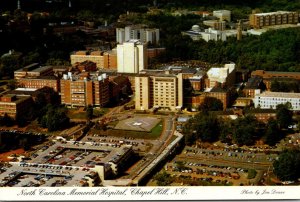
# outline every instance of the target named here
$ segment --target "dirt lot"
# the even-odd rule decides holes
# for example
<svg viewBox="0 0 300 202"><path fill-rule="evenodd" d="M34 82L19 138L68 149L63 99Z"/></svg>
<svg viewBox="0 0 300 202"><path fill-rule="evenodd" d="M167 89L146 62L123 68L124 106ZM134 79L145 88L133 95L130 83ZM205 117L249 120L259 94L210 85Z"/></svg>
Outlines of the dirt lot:
<svg viewBox="0 0 300 202"><path fill-rule="evenodd" d="M26 152L22 149L18 149L16 150L15 150L7 152L0 154L0 161L5 162L11 161L11 159L6 158L12 154L17 154L15 155L23 154Z"/></svg>

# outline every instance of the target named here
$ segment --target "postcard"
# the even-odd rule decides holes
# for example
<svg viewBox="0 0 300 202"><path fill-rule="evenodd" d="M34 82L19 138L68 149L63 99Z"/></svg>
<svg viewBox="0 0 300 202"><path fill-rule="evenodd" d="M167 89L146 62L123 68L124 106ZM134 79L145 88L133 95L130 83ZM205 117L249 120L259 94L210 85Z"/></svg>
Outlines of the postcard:
<svg viewBox="0 0 300 202"><path fill-rule="evenodd" d="M300 51L299 2L279 0L265 1L204 0L200 1L131 0L1 0L0 6L0 201L40 201L73 200L81 201L116 200L289 200L300 199L300 132Z"/></svg>

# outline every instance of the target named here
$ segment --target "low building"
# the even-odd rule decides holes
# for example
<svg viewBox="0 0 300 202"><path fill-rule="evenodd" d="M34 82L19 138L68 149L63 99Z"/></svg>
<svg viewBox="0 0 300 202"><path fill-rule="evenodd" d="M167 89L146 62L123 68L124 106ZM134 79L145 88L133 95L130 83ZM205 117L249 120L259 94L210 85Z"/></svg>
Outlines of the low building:
<svg viewBox="0 0 300 202"><path fill-rule="evenodd" d="M92 72L97 70L97 68L96 63L86 60L88 61L79 62L75 63L74 66L77 69L81 72Z"/></svg>
<svg viewBox="0 0 300 202"><path fill-rule="evenodd" d="M253 100L252 98L244 97L238 97L234 102L232 106L236 108L243 108L251 106L253 104Z"/></svg>
<svg viewBox="0 0 300 202"><path fill-rule="evenodd" d="M276 109L276 106L280 104L284 104L288 102L291 104L292 108L291 110L297 111L300 110L300 93L292 93L272 92L266 92L268 91L265 92L256 94L253 100L255 108L268 109Z"/></svg>
<svg viewBox="0 0 300 202"><path fill-rule="evenodd" d="M57 92L60 92L60 81L57 77L53 76L39 76L41 77L33 78L24 77L26 78L20 78L18 81L18 86L24 88L31 88L40 89L46 86L52 88Z"/></svg>
<svg viewBox="0 0 300 202"><path fill-rule="evenodd" d="M257 120L261 122L266 123L272 118L272 119L276 119L276 110L274 109L260 109L256 108L258 109L253 109L246 111L246 114L250 114L254 116Z"/></svg>
<svg viewBox="0 0 300 202"><path fill-rule="evenodd" d="M261 77L257 76L250 78L247 82L243 90L243 92L246 98L247 97L254 98L255 94L256 91L259 90L263 90L263 79Z"/></svg>
<svg viewBox="0 0 300 202"><path fill-rule="evenodd" d="M15 71L14 74L14 79L18 80L18 79L22 78L27 77L35 78L41 76L46 76L51 75L53 74L53 70L52 66L39 66L39 64L37 63L33 63L33 64L26 66L20 69Z"/></svg>
<svg viewBox="0 0 300 202"><path fill-rule="evenodd" d="M280 81L300 81L300 72L288 72L270 71L260 70L256 70L251 73L251 77L260 77L263 79L263 83L264 83L267 90L270 90L272 81L276 80Z"/></svg>
<svg viewBox="0 0 300 202"><path fill-rule="evenodd" d="M202 39L208 42L208 41L212 40L219 41L217 40L226 41L227 39L227 34L223 31L212 29L213 28L206 29L203 31L201 31L198 25L194 25L191 29L192 30L182 32L182 35L186 35L190 37L192 40L197 41Z"/></svg>
<svg viewBox="0 0 300 202"><path fill-rule="evenodd" d="M9 94L5 94L7 95L2 95L0 98L0 116L4 116L6 114L10 117L14 119L17 119L25 115L28 111L32 105L33 103L31 96L27 95L21 95Z"/></svg>
<svg viewBox="0 0 300 202"><path fill-rule="evenodd" d="M113 172L116 176L117 175L123 171L124 171L124 168L127 167L128 164L127 163L130 158L132 158L132 157L134 153L131 145L124 145L116 151L113 152L113 154L108 162L109 165L110 163Z"/></svg>
<svg viewBox="0 0 300 202"><path fill-rule="evenodd" d="M272 71L258 70L251 72L251 77L256 76L260 76L264 79L275 78L281 77L279 78L291 78L295 79L300 80L300 72L286 72Z"/></svg>
<svg viewBox="0 0 300 202"><path fill-rule="evenodd" d="M222 102L223 106L223 110L224 110L230 105L232 101L231 98L231 94L229 90L227 89L222 88L218 87L214 87L214 88L208 90L210 91L202 92L200 93L192 96L188 96L184 97L184 103L185 105L189 105L193 108L197 108L196 109L204 102L205 97L213 97L220 100Z"/></svg>

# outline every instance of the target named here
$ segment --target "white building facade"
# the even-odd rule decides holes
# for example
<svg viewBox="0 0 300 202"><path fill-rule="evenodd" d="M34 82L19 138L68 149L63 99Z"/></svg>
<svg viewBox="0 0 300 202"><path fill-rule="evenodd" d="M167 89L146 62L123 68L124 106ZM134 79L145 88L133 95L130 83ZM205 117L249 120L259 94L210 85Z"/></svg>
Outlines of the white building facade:
<svg viewBox="0 0 300 202"><path fill-rule="evenodd" d="M160 37L159 33L159 29L152 28L154 29L147 28L143 28L139 26L127 26L124 28L116 28L116 42L120 44L121 44L130 40L139 40L144 43L148 43L149 42L153 44L158 44L159 42Z"/></svg>
<svg viewBox="0 0 300 202"><path fill-rule="evenodd" d="M217 17L218 19L222 21L225 20L229 22L231 22L231 11L227 10L216 10L218 11L213 11L213 16Z"/></svg>
<svg viewBox="0 0 300 202"><path fill-rule="evenodd" d="M284 104L288 102L291 104L292 108L291 110L297 111L300 110L300 93L293 93L273 92L264 92L262 93L256 93L256 94L253 100L255 108L268 109L276 109L276 106L280 104Z"/></svg>
<svg viewBox="0 0 300 202"><path fill-rule="evenodd" d="M138 72L144 69L147 69L148 65L147 46L146 44L142 43L138 40L131 40L127 42L125 42L117 45L117 71L121 73L140 73Z"/></svg>

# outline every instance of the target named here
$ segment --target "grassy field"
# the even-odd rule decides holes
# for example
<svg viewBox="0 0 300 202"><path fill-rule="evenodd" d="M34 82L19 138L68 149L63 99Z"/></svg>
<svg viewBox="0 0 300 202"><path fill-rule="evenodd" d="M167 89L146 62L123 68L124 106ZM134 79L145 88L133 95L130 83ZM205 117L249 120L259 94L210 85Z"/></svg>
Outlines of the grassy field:
<svg viewBox="0 0 300 202"><path fill-rule="evenodd" d="M68 109L68 117L71 119L86 119L86 112L82 109L84 108L75 109L77 108L71 108L73 109ZM103 109L94 109L93 112L93 118L97 118L102 116L106 113L107 113L109 109L105 108L101 108Z"/></svg>
<svg viewBox="0 0 300 202"><path fill-rule="evenodd" d="M160 122L150 131L152 132L135 131L125 130L121 130L109 129L105 131L101 130L93 129L92 128L90 133L94 134L98 134L110 136L121 137L127 137L139 139L155 139L159 138L163 128L162 122Z"/></svg>

